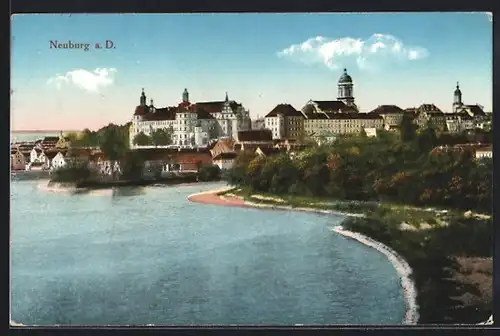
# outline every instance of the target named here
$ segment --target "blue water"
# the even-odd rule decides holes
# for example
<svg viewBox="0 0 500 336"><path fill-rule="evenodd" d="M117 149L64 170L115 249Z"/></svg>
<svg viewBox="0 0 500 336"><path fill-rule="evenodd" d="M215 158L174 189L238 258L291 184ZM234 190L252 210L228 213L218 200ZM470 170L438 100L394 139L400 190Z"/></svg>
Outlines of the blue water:
<svg viewBox="0 0 500 336"><path fill-rule="evenodd" d="M25 324L50 325L54 324L73 325L165 324L172 325L203 324L400 324L405 311L402 289L395 269L383 255L365 246L330 231L343 218L305 213L224 207L191 203L186 199L189 194L222 186L215 184L123 190L119 193L73 195L44 191L39 188L40 181L14 181L11 187L11 319Z"/></svg>
<svg viewBox="0 0 500 336"><path fill-rule="evenodd" d="M50 132L11 132L11 142L34 142L47 136L59 136L61 132L52 132L48 131Z"/></svg>

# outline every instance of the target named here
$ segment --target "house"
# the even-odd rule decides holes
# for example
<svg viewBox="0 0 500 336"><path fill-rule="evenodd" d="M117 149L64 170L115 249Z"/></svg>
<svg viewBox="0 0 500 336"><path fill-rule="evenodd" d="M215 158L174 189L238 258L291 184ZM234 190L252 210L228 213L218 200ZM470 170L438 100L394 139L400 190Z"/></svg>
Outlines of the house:
<svg viewBox="0 0 500 336"><path fill-rule="evenodd" d="M486 146L482 146L476 149L475 152L475 158L477 159L488 158L492 158L493 156L492 149L492 145L488 145Z"/></svg>
<svg viewBox="0 0 500 336"><path fill-rule="evenodd" d="M381 116L383 119L385 129L388 130L399 127L403 120L405 114L404 110L399 107L395 105L379 105L378 107L367 113L372 115Z"/></svg>
<svg viewBox="0 0 500 336"><path fill-rule="evenodd" d="M234 145L237 143L231 138L228 138L224 139L217 140L217 142L209 149L212 156L213 157L215 157L222 153L227 153L234 152Z"/></svg>
<svg viewBox="0 0 500 336"><path fill-rule="evenodd" d="M432 104L423 104L417 108L417 114L414 121L419 127L419 128L423 128L432 127L438 130L444 131L447 127L446 122L446 116L436 105Z"/></svg>
<svg viewBox="0 0 500 336"><path fill-rule="evenodd" d="M66 154L66 160L69 161L76 162L87 163L91 160L90 159L92 152L92 150L88 148L80 147L75 147L68 149L68 150Z"/></svg>
<svg viewBox="0 0 500 336"><path fill-rule="evenodd" d="M70 141L68 137L64 137L62 133L62 131L59 136L47 136L42 139L37 141L35 145L39 148L42 149L46 150L55 148L67 150L70 146Z"/></svg>
<svg viewBox="0 0 500 336"><path fill-rule="evenodd" d="M48 165L51 169L52 167L52 162L54 158L59 152L54 150L46 150L48 151L44 151L44 155L46 159L46 162L48 162Z"/></svg>
<svg viewBox="0 0 500 336"><path fill-rule="evenodd" d="M33 147L30 153L30 162L33 163L39 161L39 157L43 152L40 148L36 147Z"/></svg>
<svg viewBox="0 0 500 336"><path fill-rule="evenodd" d="M208 165L213 164L212 156L209 151L195 150L197 151L181 151L176 155L174 156L173 160L175 164L179 166L179 171L197 171L201 165Z"/></svg>
<svg viewBox="0 0 500 336"><path fill-rule="evenodd" d="M283 141L277 141L274 146L274 148L280 149L284 150L288 152L296 152L301 151L307 148L307 145L303 144L300 143L292 139L287 139Z"/></svg>
<svg viewBox="0 0 500 336"><path fill-rule="evenodd" d="M303 113L297 110L291 104L278 104L264 117L265 123L264 127L272 131L272 139L298 139L304 135L304 121L305 117Z"/></svg>
<svg viewBox="0 0 500 336"><path fill-rule="evenodd" d="M178 165L174 165L173 159L174 155L178 153L180 149L168 148L139 148L134 151L140 154L144 163L144 168L147 172L150 169L155 166L162 166L162 174L179 169Z"/></svg>
<svg viewBox="0 0 500 336"><path fill-rule="evenodd" d="M213 164L217 165L222 170L230 169L233 167L237 154L234 152L222 152L212 158Z"/></svg>
<svg viewBox="0 0 500 336"><path fill-rule="evenodd" d="M375 128L364 128L365 133L367 137L377 137L377 129Z"/></svg>
<svg viewBox="0 0 500 336"><path fill-rule="evenodd" d="M239 141L234 144L233 148L235 152L246 151L250 152L254 152L259 147L273 147L274 145L272 131L267 129L259 129L261 130L256 130L242 131L238 132L238 137Z"/></svg>
<svg viewBox="0 0 500 336"><path fill-rule="evenodd" d="M51 160L51 169L56 169L61 168L65 166L67 162L66 163L66 158L63 152L58 151L53 157ZM51 155L53 153L52 151Z"/></svg>
<svg viewBox="0 0 500 336"><path fill-rule="evenodd" d="M24 155L20 152L18 148L12 148L11 151L11 169L14 170L24 170L25 168L26 163L26 159Z"/></svg>

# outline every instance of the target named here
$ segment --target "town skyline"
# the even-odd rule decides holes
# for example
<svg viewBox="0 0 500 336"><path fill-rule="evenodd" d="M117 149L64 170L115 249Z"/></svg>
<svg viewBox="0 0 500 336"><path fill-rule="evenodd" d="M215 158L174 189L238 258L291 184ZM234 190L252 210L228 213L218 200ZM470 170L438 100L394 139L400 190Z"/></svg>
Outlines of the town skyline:
<svg viewBox="0 0 500 336"><path fill-rule="evenodd" d="M307 14L255 14L149 14L14 15L12 20L11 103L11 130L99 128L111 122L121 124L130 121L143 87L149 100L159 107L175 105L181 101L182 90L188 88L191 102L224 100L226 94L250 110L250 117L264 116L280 103L288 103L299 109L309 100L337 100L337 82L345 67L353 79L356 102L362 112L368 112L380 105L393 104L405 108L431 103L450 113L455 87L459 81L465 104L481 104L488 113L492 111L492 25L487 13ZM53 46L69 42L76 44L89 44L89 49L58 49ZM94 45L112 40L114 48L95 50ZM421 30L411 29L415 24L421 25ZM459 48L463 42L468 48Z"/></svg>

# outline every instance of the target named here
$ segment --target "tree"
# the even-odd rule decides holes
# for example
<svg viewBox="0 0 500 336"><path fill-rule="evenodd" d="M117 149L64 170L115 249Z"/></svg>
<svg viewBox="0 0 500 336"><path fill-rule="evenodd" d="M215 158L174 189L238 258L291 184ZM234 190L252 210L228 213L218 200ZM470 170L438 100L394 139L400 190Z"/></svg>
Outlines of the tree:
<svg viewBox="0 0 500 336"><path fill-rule="evenodd" d="M151 137L147 135L143 132L141 130L141 132L134 136L133 143L134 145L141 146L149 146L153 144L152 137Z"/></svg>
<svg viewBox="0 0 500 336"><path fill-rule="evenodd" d="M154 130L151 135L151 141L154 146L166 146L172 144L173 127L168 127L170 128L165 128Z"/></svg>
<svg viewBox="0 0 500 336"><path fill-rule="evenodd" d="M402 123L401 121L400 128L400 135L401 141L406 142L411 141L415 138L416 134L417 125L414 124L410 117L405 114L403 114Z"/></svg>
<svg viewBox="0 0 500 336"><path fill-rule="evenodd" d="M144 167L144 160L140 153L136 151L127 151L121 159L120 161L120 165L122 172L121 178L125 180L137 180L142 178Z"/></svg>
<svg viewBox="0 0 500 336"><path fill-rule="evenodd" d="M75 132L69 132L65 134L65 136L69 141L69 142L73 144L76 143L79 139L79 135Z"/></svg>
<svg viewBox="0 0 500 336"><path fill-rule="evenodd" d="M210 181L219 180L221 176L221 171L219 167L220 166L210 164L208 165L201 165L198 170L198 173L199 181Z"/></svg>
<svg viewBox="0 0 500 336"><path fill-rule="evenodd" d="M111 163L113 176L115 176L115 163L123 157L128 150L128 133L123 129L126 127L110 124L109 125L100 130L99 131L99 145L102 151Z"/></svg>
<svg viewBox="0 0 500 336"><path fill-rule="evenodd" d="M95 147L99 146L98 132L92 131L87 128L85 128L81 133L76 142L75 145L79 146L88 147Z"/></svg>

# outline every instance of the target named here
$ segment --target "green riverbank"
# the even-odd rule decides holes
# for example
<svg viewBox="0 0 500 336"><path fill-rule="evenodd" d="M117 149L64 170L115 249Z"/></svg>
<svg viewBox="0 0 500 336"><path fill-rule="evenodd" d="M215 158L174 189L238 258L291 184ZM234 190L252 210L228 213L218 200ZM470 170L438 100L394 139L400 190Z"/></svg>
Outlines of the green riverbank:
<svg viewBox="0 0 500 336"><path fill-rule="evenodd" d="M403 257L413 269L413 280L418 291L417 302L419 306L420 324L441 323L475 324L485 320L491 315L492 309L492 220L490 216L450 209L424 208L396 204L372 202L338 201L329 199L288 196L277 196L261 193L257 194L241 189L235 189L222 194L241 196L246 201L256 204L282 206L294 208L309 208L336 212L356 214L364 216L350 216L341 224L345 229L363 234L390 247Z"/></svg>

